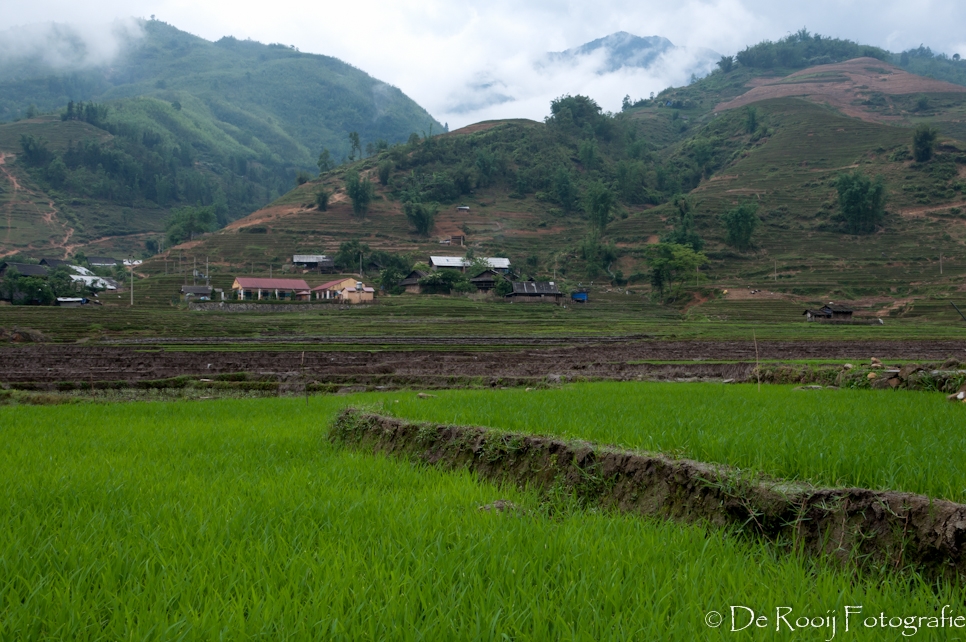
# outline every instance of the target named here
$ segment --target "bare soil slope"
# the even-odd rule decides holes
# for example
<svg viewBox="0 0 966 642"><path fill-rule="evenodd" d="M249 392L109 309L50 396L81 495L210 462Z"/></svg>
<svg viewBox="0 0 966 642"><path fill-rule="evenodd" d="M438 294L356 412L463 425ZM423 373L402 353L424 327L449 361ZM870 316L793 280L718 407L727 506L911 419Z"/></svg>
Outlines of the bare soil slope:
<svg viewBox="0 0 966 642"><path fill-rule="evenodd" d="M848 115L870 121L883 122L899 120L898 116L886 115L869 108L869 102L876 94L897 95L966 93L966 87L942 81L915 75L873 58L857 58L843 63L823 65L806 69L781 78L759 78L749 83L752 87L749 91L731 100L718 104L715 108L716 112L742 107L767 99L790 97L803 97L816 102L827 103Z"/></svg>

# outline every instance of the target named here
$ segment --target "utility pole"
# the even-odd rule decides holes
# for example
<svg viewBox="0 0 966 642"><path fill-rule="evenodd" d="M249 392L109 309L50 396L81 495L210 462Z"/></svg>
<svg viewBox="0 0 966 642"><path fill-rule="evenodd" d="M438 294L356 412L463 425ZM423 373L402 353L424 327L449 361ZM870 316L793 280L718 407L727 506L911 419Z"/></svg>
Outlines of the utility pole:
<svg viewBox="0 0 966 642"><path fill-rule="evenodd" d="M193 285L197 285L196 281L197 273L197 262L196 257L193 257Z"/></svg>
<svg viewBox="0 0 966 642"><path fill-rule="evenodd" d="M363 254L361 250L360 252L360 265L359 263L360 268L359 272L360 280L363 276L362 272L362 268Z"/></svg>
<svg viewBox="0 0 966 642"><path fill-rule="evenodd" d="M209 258L210 257L206 256L206 275L205 273L206 281L206 285L210 286L210 273Z"/></svg>
<svg viewBox="0 0 966 642"><path fill-rule="evenodd" d="M130 304L133 308L134 302L134 262L133 255L131 255L130 260L131 279L130 284Z"/></svg>

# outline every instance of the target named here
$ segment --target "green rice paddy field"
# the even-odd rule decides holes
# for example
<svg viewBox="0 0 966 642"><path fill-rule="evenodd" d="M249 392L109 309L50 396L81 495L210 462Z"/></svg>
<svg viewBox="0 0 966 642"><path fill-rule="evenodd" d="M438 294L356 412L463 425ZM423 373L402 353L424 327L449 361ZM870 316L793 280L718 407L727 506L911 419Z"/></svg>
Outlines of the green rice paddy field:
<svg viewBox="0 0 966 642"><path fill-rule="evenodd" d="M910 573L860 572L778 551L770 545L701 525L686 526L544 501L530 491L482 483L468 473L448 472L331 446L325 435L337 411L350 404L409 418L488 425L664 451L782 476L915 491L962 501L966 498L962 405L947 404L938 394L876 391L796 391L786 387L603 383L534 391L444 391L427 400L411 392L293 398L0 407L0 640L196 640L227 639L370 640L605 640L782 639L829 640L832 623L798 629L797 617L836 618L835 640L964 639L966 629L934 628L941 613L966 616L966 592L961 584L929 583ZM767 627L731 632L730 606L746 606L767 619ZM493 514L477 508L502 497L529 511ZM845 606L861 606L861 610L845 632ZM788 627L776 619L778 608L787 608Z"/></svg>

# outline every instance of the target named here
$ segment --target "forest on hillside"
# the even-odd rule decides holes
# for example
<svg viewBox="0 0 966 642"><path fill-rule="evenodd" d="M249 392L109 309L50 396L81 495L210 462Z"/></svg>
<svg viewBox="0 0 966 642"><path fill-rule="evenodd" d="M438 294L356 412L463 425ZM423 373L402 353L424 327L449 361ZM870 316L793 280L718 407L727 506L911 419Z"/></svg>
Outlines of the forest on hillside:
<svg viewBox="0 0 966 642"><path fill-rule="evenodd" d="M253 161L224 149L194 143L188 138L176 139L148 119L126 118L114 110L118 108L91 102L75 104L71 101L61 115L62 120L80 120L112 135L108 141L88 139L69 142L65 151L54 151L43 137L21 135L19 160L37 183L54 193L66 196L90 198L132 207L148 203L164 208L179 205L214 206L219 226L258 208L289 189L293 183L293 171L284 164L267 157L264 162Z"/></svg>

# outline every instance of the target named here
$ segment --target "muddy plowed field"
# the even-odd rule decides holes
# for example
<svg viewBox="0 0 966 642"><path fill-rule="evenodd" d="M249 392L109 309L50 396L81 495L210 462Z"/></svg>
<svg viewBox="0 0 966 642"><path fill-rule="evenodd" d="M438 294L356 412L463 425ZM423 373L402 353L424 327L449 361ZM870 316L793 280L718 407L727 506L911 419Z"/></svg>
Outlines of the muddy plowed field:
<svg viewBox="0 0 966 642"><path fill-rule="evenodd" d="M382 382L400 384L477 378L527 381L559 375L562 379L711 378L746 379L755 365L755 345L750 342L661 342L636 340L568 345L501 346L499 351L488 350L489 344L453 346L431 350L412 345L408 349L371 345L372 339L355 346L342 339L338 345L305 345L304 360L299 346L286 345L284 349L264 344L207 349L202 346L94 345L20 345L0 350L3 366L0 370L0 382L11 384L29 382L37 383L158 380L185 375L206 377L239 372L283 381L297 375L321 382L373 384ZM942 361L951 358L966 362L966 344L956 341L873 341L865 342L758 342L760 360L843 359L866 364L872 356L888 360ZM706 363L726 360L734 363Z"/></svg>

